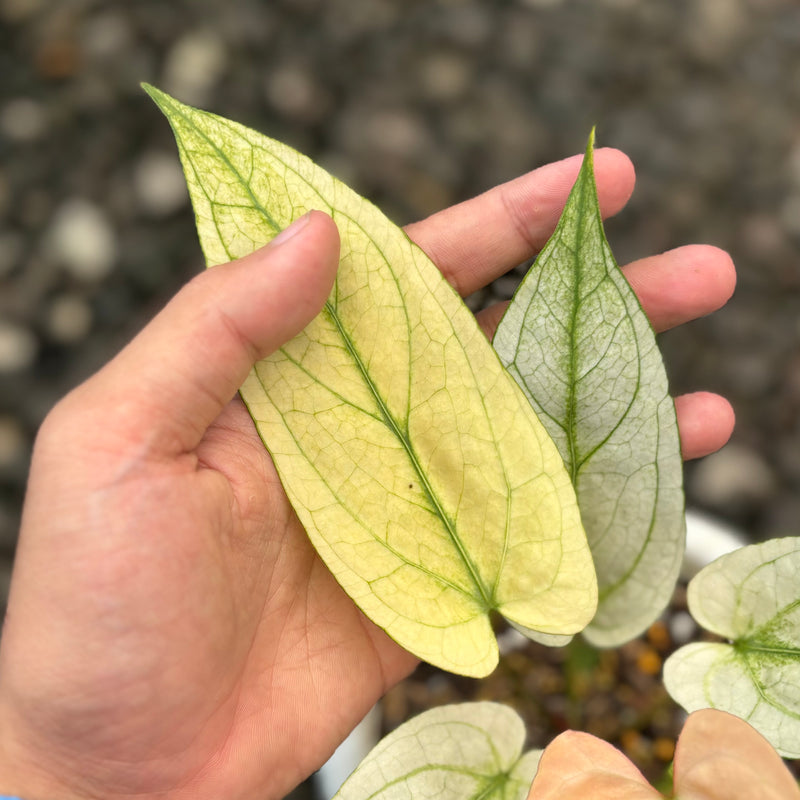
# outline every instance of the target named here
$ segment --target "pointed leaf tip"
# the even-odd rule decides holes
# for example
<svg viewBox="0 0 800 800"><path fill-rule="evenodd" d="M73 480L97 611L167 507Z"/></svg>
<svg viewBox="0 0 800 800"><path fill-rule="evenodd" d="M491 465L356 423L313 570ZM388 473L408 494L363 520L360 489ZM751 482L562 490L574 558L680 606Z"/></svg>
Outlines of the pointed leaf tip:
<svg viewBox="0 0 800 800"><path fill-rule="evenodd" d="M156 87L149 83L145 82L141 82L140 85L144 92L148 94L157 104L158 102L158 98L166 96L163 92Z"/></svg>
<svg viewBox="0 0 800 800"><path fill-rule="evenodd" d="M323 210L337 221L342 245L338 277L323 312L297 337L255 367L240 392L274 461L288 495L319 554L348 593L372 620L416 656L449 670L475 676L489 674L499 658L489 615L495 610L524 627L555 635L576 633L592 618L596 605L596 580L573 489L559 454L519 388L504 369L470 312L428 257L374 207L298 152L239 124L181 104L156 89L149 92L164 111L175 132L208 266L223 263L253 251L309 209Z"/></svg>

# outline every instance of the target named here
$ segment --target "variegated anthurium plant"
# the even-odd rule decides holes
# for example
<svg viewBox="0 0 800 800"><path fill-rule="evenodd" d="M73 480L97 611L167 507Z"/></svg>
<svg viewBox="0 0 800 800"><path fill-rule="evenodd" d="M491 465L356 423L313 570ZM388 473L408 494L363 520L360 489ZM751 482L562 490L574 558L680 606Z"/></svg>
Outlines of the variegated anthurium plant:
<svg viewBox="0 0 800 800"><path fill-rule="evenodd" d="M236 123L183 104L151 86L144 86L173 127L194 208L200 240L209 267L243 256L266 243L310 209L326 211L340 228L341 252L337 279L321 313L301 334L255 366L240 392L291 501L323 561L357 605L403 647L437 667L476 678L490 674L500 657L492 623L496 616L531 638L556 647L580 632L595 646L618 646L640 634L663 612L674 590L683 553L684 513L679 433L662 361L649 322L617 265L604 235L593 174L593 136L558 226L517 290L490 345L462 301L422 250L372 205L298 151ZM679 742L675 764L675 796L685 800L800 797L779 755L800 758L800 539L786 539L744 549L712 564L689 584L690 610L705 628L729 641L686 646L668 660L664 678L674 698L692 713ZM435 709L403 725L379 744L343 786L336 798L526 798L660 798L620 752L584 733L560 736L544 751L523 752L524 727L513 711L495 703L474 703ZM715 777L730 767L728 784Z"/></svg>

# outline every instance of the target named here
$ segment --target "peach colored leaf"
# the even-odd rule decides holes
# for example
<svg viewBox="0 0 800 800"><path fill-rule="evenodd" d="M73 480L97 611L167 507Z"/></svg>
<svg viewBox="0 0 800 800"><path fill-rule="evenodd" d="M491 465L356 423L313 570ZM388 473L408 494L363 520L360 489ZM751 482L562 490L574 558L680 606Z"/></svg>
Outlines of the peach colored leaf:
<svg viewBox="0 0 800 800"><path fill-rule="evenodd" d="M652 788L638 770L625 755L608 743L587 733L567 731L556 738L545 750L527 800L662 800L662 795Z"/></svg>
<svg viewBox="0 0 800 800"><path fill-rule="evenodd" d="M689 716L677 744L674 769L676 797L681 800L800 800L800 790L777 752L754 728L736 716L717 710L705 709L693 713Z"/></svg>

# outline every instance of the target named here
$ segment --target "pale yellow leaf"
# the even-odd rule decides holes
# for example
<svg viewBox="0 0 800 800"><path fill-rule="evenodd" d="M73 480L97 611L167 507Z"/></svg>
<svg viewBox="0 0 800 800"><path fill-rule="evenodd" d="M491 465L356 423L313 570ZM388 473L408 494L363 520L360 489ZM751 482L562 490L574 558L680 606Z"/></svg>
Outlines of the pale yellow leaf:
<svg viewBox="0 0 800 800"><path fill-rule="evenodd" d="M175 133L197 219L198 230L209 266L249 253L312 208L331 214L339 228L342 246L338 279L322 313L305 331L255 368L240 391L274 460L287 493L318 552L342 586L369 617L412 653L443 668L469 675L487 675L499 656L490 618L495 610L520 626L551 635L575 634L589 622L596 608L596 580L572 485L557 449L463 303L425 254L374 207L298 152L245 127L189 107L150 87L149 91L169 119Z"/></svg>

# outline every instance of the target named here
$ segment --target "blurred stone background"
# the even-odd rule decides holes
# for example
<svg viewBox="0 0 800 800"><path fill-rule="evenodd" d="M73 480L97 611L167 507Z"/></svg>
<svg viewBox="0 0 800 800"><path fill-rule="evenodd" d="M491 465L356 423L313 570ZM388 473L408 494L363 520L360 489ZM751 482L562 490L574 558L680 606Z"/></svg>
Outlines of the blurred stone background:
<svg viewBox="0 0 800 800"><path fill-rule="evenodd" d="M170 129L138 84L146 80L188 102L243 122L302 150L381 206L397 223L409 222L540 165L582 151L590 126L598 124L598 143L623 149L637 166L638 188L627 209L607 225L609 239L620 263L691 242L713 243L731 252L740 273L737 294L724 310L661 337L674 390L712 389L732 399L739 421L732 443L717 455L687 467L688 502L742 528L754 540L797 533L800 497L800 5L793 0L436 0L138 0L0 0L0 598L7 586L32 441L40 420L57 399L111 356L202 263ZM525 660L496 678L523 687L549 696L565 690L564 674L596 675L605 655L574 652L575 663L534 678ZM397 719L416 707L452 698L454 684L424 673L388 700ZM609 666L612 674L659 649L657 632ZM517 276L512 274L474 302L510 294ZM647 733L652 750L660 735ZM598 717L618 714L609 706Z"/></svg>

